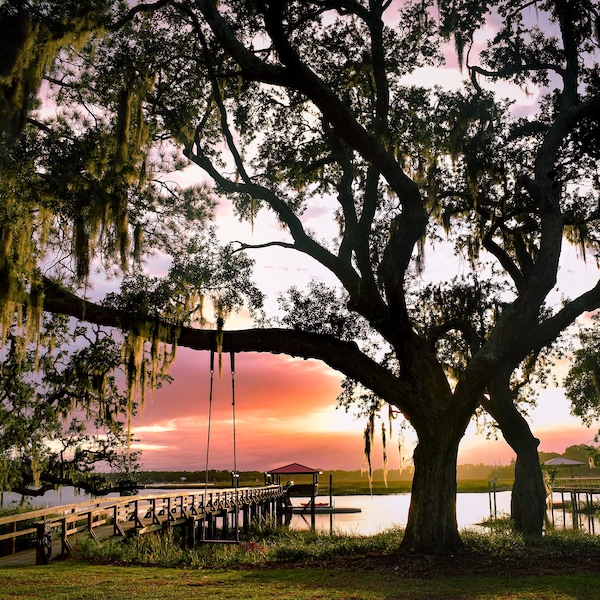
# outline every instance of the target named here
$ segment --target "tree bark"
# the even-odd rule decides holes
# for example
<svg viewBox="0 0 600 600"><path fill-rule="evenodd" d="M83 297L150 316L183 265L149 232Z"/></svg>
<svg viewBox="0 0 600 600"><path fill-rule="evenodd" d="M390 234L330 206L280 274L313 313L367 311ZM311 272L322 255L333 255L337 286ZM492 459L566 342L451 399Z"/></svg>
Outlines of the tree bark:
<svg viewBox="0 0 600 600"><path fill-rule="evenodd" d="M440 436L420 440L415 450L413 458L415 467L407 526L402 543L402 548L419 553L451 553L461 548L462 544L458 531L456 515L456 495L457 491L456 470L458 446L463 434L455 435L448 439L446 431L445 439Z"/></svg>
<svg viewBox="0 0 600 600"><path fill-rule="evenodd" d="M547 494L539 461L538 450L539 440L532 435L530 431L521 433L517 436L510 436L519 438L513 447L517 453L515 469L515 479L512 492L511 503L511 516L518 531L530 536L541 536L543 529L546 510L546 498Z"/></svg>
<svg viewBox="0 0 600 600"><path fill-rule="evenodd" d="M515 481L513 487L511 501L511 516L518 531L530 536L541 536L543 529L546 510L546 498L547 494L540 465L538 452L539 440L535 438L527 422L515 406L510 388L508 376L501 376L502 382L498 377L490 387L490 402L484 406L497 422L507 442L515 452L517 456L515 468Z"/></svg>

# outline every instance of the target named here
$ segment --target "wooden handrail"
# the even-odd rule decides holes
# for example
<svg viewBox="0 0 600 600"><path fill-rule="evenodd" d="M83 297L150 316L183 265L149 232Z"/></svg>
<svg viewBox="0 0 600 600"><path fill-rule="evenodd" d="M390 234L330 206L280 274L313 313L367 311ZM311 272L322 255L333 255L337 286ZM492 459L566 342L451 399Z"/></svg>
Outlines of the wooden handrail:
<svg viewBox="0 0 600 600"><path fill-rule="evenodd" d="M553 481L552 488L556 490L560 488L570 490L600 490L600 478L558 478Z"/></svg>
<svg viewBox="0 0 600 600"><path fill-rule="evenodd" d="M0 518L0 527L13 524L12 531L0 535L0 540L13 539L12 551L15 551L17 538L37 532L39 524L47 523L54 528L60 527L60 533L63 547L69 548L68 537L85 530L94 536L94 528L106 524L108 518L113 518L114 535L124 535L124 522L133 521L136 529L143 529L142 518L151 518L154 526L162 524L159 517L162 513L165 521L173 522L179 519L188 519L190 514L198 515L229 510L248 504L282 497L285 493L281 485L255 488L238 488L180 491L167 493L105 498L43 509L39 509ZM18 530L16 524L24 521L32 521L36 526Z"/></svg>

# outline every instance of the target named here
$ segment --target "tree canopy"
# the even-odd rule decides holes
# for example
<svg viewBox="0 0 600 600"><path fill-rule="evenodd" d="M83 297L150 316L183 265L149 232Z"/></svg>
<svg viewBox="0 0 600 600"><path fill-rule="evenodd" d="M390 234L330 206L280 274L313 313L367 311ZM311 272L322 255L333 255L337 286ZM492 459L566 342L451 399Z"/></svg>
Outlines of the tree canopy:
<svg viewBox="0 0 600 600"><path fill-rule="evenodd" d="M558 306L547 302L555 287L564 244L575 244L582 260L598 253L600 69L598 62L598 7L590 0L513 1L269 0L161 0L151 3L29 1L4 3L0 18L1 29L14 31L14 45L0 57L2 120L0 256L3 340L17 326L35 337L42 309L121 328L127 333L129 389L143 384L145 339L153 374L168 355L159 353L163 343L206 349L275 352L320 359L347 376L349 395L357 384L404 414L418 433L412 498L404 544L413 550L444 551L460 546L455 510L457 449L469 421L480 406L490 413L517 454L513 515L521 530L541 533L545 495L535 440L516 403L548 357L555 340L577 317L600 306L600 284L594 281ZM227 332L226 316L244 303L260 309L260 281L252 282L250 255L277 247L303 253L330 271L336 292L290 290L278 322L259 319L254 329ZM208 229L217 198L229 201L240 218L252 221L259 211L272 211L285 234L264 244L240 243L222 247ZM110 272L136 263L122 290L101 304L83 300L92 267ZM462 271L430 281L426 260L434 247L451 248ZM501 97L504 84L538 90L539 100L525 115ZM144 251L171 254L172 269L161 282L142 274ZM453 59L462 66L466 80L457 89L444 89L431 80ZM324 240L306 226L310 210L327 210L338 231ZM182 188L164 175L188 164L200 170L196 187ZM202 329L204 297L214 306L217 331ZM491 32L487 44L479 42L483 28Z"/></svg>
<svg viewBox="0 0 600 600"><path fill-rule="evenodd" d="M136 412L136 404L128 403L127 397L119 388L116 376L122 360L120 344L100 329L90 330L84 327L69 328L68 318L61 315L53 315L42 324L39 346L22 352L23 339L12 335L6 347L0 374L0 486L2 490L13 490L26 496L39 495L59 484L71 484L98 494L110 491L109 481L97 471L111 469L121 478L130 477L136 471L138 453L131 450L127 421Z"/></svg>
<svg viewBox="0 0 600 600"><path fill-rule="evenodd" d="M598 328L598 318L596 314L590 325L582 329L579 334L579 347L575 350L569 371L564 383L567 397L570 401L572 414L580 418L586 425L590 426L600 418L600 334Z"/></svg>

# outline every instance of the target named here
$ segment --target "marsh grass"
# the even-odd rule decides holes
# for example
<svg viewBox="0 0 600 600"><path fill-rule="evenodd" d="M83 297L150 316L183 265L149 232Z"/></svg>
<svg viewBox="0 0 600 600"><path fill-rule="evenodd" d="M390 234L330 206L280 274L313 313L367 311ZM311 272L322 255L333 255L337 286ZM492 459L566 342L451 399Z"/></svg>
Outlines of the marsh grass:
<svg viewBox="0 0 600 600"><path fill-rule="evenodd" d="M194 548L183 548L172 532L131 537L122 542L109 540L100 543L89 537L80 537L75 548L76 557L94 563L122 565L150 565L168 567L203 568L232 567L285 562L310 563L339 558L350 554L379 553L391 553L399 549L403 531L396 529L391 529L373 536L352 536L344 534L323 535L305 531L293 531L283 528L278 529L267 523L254 527L247 539L239 544L201 544Z"/></svg>
<svg viewBox="0 0 600 600"><path fill-rule="evenodd" d="M329 535L278 528L266 521L254 526L246 540L238 544L201 544L193 548L184 548L172 532L133 537L122 542L108 541L99 543L90 538L79 538L75 556L88 562L119 565L150 565L154 566L209 569L214 568L233 568L290 563L301 565L311 565L340 560L350 556L391 556L401 551L402 529L394 528L369 536L336 533ZM530 539L514 531L504 519L485 533L468 530L462 532L464 547L463 553L482 557L483 562L505 559L531 558L532 554L546 557L600 555L600 537L579 531L564 530L547 532L542 538Z"/></svg>
<svg viewBox="0 0 600 600"><path fill-rule="evenodd" d="M336 496L359 495L384 495L402 493L411 493L412 480L390 480L387 485L382 481L373 481L372 490L369 486L368 480L342 480L333 482L333 492ZM459 479L457 482L457 491L460 493L487 493L489 490L489 485L487 480L475 479ZM326 498L330 492L328 483L319 483L319 495ZM512 485L512 480L505 480L502 485L497 485L496 490L498 492L510 489Z"/></svg>

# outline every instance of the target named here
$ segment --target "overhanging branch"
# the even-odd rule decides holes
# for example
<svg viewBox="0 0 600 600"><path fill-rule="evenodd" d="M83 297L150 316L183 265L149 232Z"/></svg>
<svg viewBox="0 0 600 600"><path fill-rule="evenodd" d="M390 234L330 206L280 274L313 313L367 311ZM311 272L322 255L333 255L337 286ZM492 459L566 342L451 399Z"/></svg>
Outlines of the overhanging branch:
<svg viewBox="0 0 600 600"><path fill-rule="evenodd" d="M379 396L396 405L396 399L408 398L412 395L407 385L387 369L363 353L354 342L344 342L332 336L303 331L277 328L257 329L224 331L222 352L265 352L321 361L332 368L361 383ZM44 310L73 317L90 323L117 328L126 331L134 322L139 325L139 316L131 315L84 300L50 280L44 279ZM216 331L184 327L167 327L174 338L161 341L196 350L210 350L216 348ZM149 317L148 321L157 322L154 318Z"/></svg>

